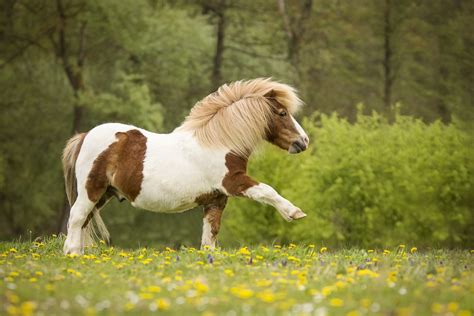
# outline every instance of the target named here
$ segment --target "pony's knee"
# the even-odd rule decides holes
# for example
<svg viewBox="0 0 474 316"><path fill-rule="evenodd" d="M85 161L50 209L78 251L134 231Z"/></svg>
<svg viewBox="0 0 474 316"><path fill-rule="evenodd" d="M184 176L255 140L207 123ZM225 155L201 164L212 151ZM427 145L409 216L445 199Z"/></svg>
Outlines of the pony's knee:
<svg viewBox="0 0 474 316"><path fill-rule="evenodd" d="M82 226L82 225L86 220L89 214L92 210L93 208L93 204L91 203L76 201L72 207L70 211L70 215L68 225L72 225L75 226L79 225Z"/></svg>

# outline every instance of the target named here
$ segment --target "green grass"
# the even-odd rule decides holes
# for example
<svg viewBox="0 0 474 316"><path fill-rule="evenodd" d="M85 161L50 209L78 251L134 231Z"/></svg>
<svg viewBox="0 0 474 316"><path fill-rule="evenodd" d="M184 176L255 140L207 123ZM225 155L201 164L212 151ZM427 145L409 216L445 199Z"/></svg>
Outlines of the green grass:
<svg viewBox="0 0 474 316"><path fill-rule="evenodd" d="M79 257L64 256L61 251L63 239L52 237L42 242L26 243L0 243L0 314L41 314L45 315L84 314L143 314L158 311L165 314L187 315L191 313L209 315L271 315L275 314L360 315L371 314L394 315L471 315L474 305L473 250L420 250L402 245L396 249L383 250L351 249L332 250L312 245L305 246L293 245L282 247L275 245L201 251L193 248L171 249L141 249L129 250L99 246L86 249L86 255Z"/></svg>

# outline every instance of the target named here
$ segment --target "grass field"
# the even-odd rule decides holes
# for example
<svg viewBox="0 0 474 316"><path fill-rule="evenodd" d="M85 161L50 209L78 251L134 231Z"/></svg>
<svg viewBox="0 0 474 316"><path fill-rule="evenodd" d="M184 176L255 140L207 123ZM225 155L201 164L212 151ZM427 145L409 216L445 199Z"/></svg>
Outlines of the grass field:
<svg viewBox="0 0 474 316"><path fill-rule="evenodd" d="M171 249L137 249L131 250L112 248L102 245L86 249L86 255L80 257L64 256L61 251L63 239L52 236L41 242L25 243L0 243L0 314L18 315L111 314L140 314L157 312L181 315L195 314L208 315L271 315L275 314L316 315L361 315L370 314L393 315L471 315L474 308L473 250L418 250L414 247L401 245L395 249L346 249L335 250L313 245L281 247L277 245L201 251L193 248Z"/></svg>

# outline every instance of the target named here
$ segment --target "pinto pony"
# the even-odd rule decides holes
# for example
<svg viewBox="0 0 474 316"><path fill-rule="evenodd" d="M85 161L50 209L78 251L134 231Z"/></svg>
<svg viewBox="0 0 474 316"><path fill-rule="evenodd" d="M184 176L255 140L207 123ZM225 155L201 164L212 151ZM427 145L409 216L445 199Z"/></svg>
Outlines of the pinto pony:
<svg viewBox="0 0 474 316"><path fill-rule="evenodd" d="M89 245L95 238L109 239L109 234L99 214L100 210L115 196L120 200L127 199L134 206L152 211L173 213L185 211L200 205L204 207L202 246L215 247L216 237L219 231L221 218L228 197L235 196L245 197L274 206L287 222L307 216L300 209L281 196L270 186L252 179L246 172L248 159L258 144L265 140L291 153L299 153L307 148L310 139L292 115L302 104L292 87L267 79L247 80L224 85L194 106L182 125L169 134L157 134L134 126L114 123L100 125L85 133L77 134L68 141L63 154L63 164L67 196L71 207L64 249L65 254L82 254L85 245Z"/></svg>

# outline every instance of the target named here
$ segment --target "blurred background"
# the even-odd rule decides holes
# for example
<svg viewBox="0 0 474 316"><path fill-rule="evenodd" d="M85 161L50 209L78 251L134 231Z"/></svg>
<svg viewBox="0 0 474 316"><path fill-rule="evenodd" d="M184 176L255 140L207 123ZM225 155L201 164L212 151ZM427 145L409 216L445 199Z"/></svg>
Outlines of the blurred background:
<svg viewBox="0 0 474 316"><path fill-rule="evenodd" d="M421 246L472 247L474 240L474 155L473 136L474 31L474 2L469 0L365 0L349 1L327 0L215 0L203 1L125 0L0 0L0 240L29 239L63 230L68 211L65 202L60 156L67 139L77 131L86 131L103 122L123 122L166 134L179 125L194 103L213 91L222 83L258 77L271 77L296 87L306 104L298 117L311 138L311 149L295 157L266 145L252 158L249 168L254 177L271 185L305 211L308 218L287 224L273 208L236 198L229 203L224 214L219 244L226 247L241 244L303 242L334 246L382 247L404 243ZM127 247L200 245L202 209L175 215L156 214L132 208L126 203L113 202L101 212L116 245Z"/></svg>

